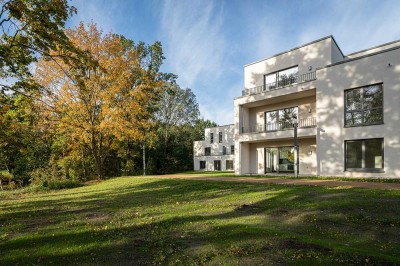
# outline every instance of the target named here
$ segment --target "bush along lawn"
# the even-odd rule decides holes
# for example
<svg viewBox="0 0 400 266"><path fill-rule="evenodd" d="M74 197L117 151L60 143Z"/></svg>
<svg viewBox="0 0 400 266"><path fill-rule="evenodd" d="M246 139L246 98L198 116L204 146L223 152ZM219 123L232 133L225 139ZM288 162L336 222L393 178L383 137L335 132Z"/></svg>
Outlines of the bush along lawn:
<svg viewBox="0 0 400 266"><path fill-rule="evenodd" d="M323 264L327 265L344 264L383 264L388 265L400 263L400 191L271 185L206 181L153 179L138 177L126 177L112 179L78 188L21 194L0 192L0 265L63 265L67 264L106 265L135 264L192 265L215 264L229 265L298 264Z"/></svg>

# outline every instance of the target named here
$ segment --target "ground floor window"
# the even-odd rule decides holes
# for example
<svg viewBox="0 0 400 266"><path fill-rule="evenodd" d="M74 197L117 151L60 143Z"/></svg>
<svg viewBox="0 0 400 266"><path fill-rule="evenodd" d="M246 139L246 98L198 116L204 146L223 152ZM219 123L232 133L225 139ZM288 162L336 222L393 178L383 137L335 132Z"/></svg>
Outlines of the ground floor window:
<svg viewBox="0 0 400 266"><path fill-rule="evenodd" d="M220 171L221 169L221 161L219 160L214 160L214 170L216 171Z"/></svg>
<svg viewBox="0 0 400 266"><path fill-rule="evenodd" d="M293 172L294 174L294 165L296 161L293 147L276 147L272 148L265 148L265 173Z"/></svg>
<svg viewBox="0 0 400 266"><path fill-rule="evenodd" d="M200 168L199 166L200 170L202 170L206 168L206 161L200 161Z"/></svg>
<svg viewBox="0 0 400 266"><path fill-rule="evenodd" d="M233 160L226 160L226 170L233 170L234 169L233 164Z"/></svg>
<svg viewBox="0 0 400 266"><path fill-rule="evenodd" d="M384 141L380 138L381 139L375 139L353 140L345 141L345 169L348 170L375 171L379 171L383 170Z"/></svg>

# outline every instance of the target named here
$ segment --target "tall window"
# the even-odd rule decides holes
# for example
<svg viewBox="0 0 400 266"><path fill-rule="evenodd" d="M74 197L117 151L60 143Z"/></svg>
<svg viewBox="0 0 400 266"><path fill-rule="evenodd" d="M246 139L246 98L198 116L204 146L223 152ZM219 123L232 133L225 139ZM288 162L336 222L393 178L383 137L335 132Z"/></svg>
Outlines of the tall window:
<svg viewBox="0 0 400 266"><path fill-rule="evenodd" d="M231 145L231 154L234 154L235 153L235 149L234 145Z"/></svg>
<svg viewBox="0 0 400 266"><path fill-rule="evenodd" d="M225 146L223 146L223 155L226 155L227 154L227 150Z"/></svg>
<svg viewBox="0 0 400 266"><path fill-rule="evenodd" d="M198 167L202 170L206 168L206 161L200 161L200 167Z"/></svg>
<svg viewBox="0 0 400 266"><path fill-rule="evenodd" d="M222 143L222 134L224 133L220 132L219 133L219 143Z"/></svg>
<svg viewBox="0 0 400 266"><path fill-rule="evenodd" d="M365 87L347 90L345 92L345 126L357 126L364 125L383 124L383 93L382 84L378 84Z"/></svg>
<svg viewBox="0 0 400 266"><path fill-rule="evenodd" d="M206 147L205 150L205 156L210 156L211 154L211 148L210 147Z"/></svg>
<svg viewBox="0 0 400 266"><path fill-rule="evenodd" d="M272 90L277 88L278 87L289 85L293 83L297 82L298 72L298 66L295 66L295 67L268 74L264 76L264 80L265 90Z"/></svg>
<svg viewBox="0 0 400 266"><path fill-rule="evenodd" d="M383 168L383 158L384 150L383 143L384 143L383 139L368 139L364 140L351 140L345 142L346 154L345 162L346 170L376 171L381 171Z"/></svg>
<svg viewBox="0 0 400 266"><path fill-rule="evenodd" d="M210 133L210 143L213 143L214 141L214 134L212 133Z"/></svg>

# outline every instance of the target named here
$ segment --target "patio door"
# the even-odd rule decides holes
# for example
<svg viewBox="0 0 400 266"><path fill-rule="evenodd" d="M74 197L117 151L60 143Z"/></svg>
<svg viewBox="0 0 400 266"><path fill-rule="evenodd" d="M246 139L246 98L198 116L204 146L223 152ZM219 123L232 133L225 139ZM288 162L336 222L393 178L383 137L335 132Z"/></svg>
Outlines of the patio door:
<svg viewBox="0 0 400 266"><path fill-rule="evenodd" d="M219 160L214 160L214 170L217 171L221 171L221 161Z"/></svg>
<svg viewBox="0 0 400 266"><path fill-rule="evenodd" d="M266 147L265 150L265 173L294 173L294 168L295 160L294 151L293 147L284 147L270 148Z"/></svg>
<svg viewBox="0 0 400 266"><path fill-rule="evenodd" d="M278 161L279 163L278 156L278 148L265 148L265 173L273 173L277 172L278 166Z"/></svg>

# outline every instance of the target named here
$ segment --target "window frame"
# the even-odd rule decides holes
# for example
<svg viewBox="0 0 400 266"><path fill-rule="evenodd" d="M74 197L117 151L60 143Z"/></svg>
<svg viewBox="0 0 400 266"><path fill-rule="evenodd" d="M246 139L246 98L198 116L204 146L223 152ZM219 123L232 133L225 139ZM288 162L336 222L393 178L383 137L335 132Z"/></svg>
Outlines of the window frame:
<svg viewBox="0 0 400 266"><path fill-rule="evenodd" d="M200 160L199 163L199 169L202 170L206 169L206 161L202 160ZM204 167L202 167L202 164L204 164Z"/></svg>
<svg viewBox="0 0 400 266"><path fill-rule="evenodd" d="M205 148L204 153L204 155L207 156L211 156L211 147L205 147L204 150Z"/></svg>
<svg viewBox="0 0 400 266"><path fill-rule="evenodd" d="M293 129L293 127L279 127L281 126L281 122L279 116L279 111L287 109L296 108L297 108L297 117L295 122L297 122L298 123L300 119L299 118L299 109L298 105L294 106L286 107L283 108L266 111L264 113L264 130L268 132L272 132L277 131L288 129ZM277 125L276 129L267 129L267 124L268 126L267 119L267 114L272 112L276 112L276 120L275 124ZM282 123L284 123L283 121Z"/></svg>
<svg viewBox="0 0 400 266"><path fill-rule="evenodd" d="M298 76L299 70L298 72L299 65L295 65L293 66L275 71L264 74L263 78L263 82L264 86L263 87L263 91L266 91L275 90L282 87L288 86L294 84L298 82ZM294 82L281 86L279 86L279 73L297 67L297 74L296 79ZM270 76L268 75L275 75L275 87L274 87L271 89L267 89L266 85L271 84L272 83L266 83L266 76Z"/></svg>
<svg viewBox="0 0 400 266"><path fill-rule="evenodd" d="M210 143L214 143L214 134L212 133L210 133Z"/></svg>
<svg viewBox="0 0 400 266"><path fill-rule="evenodd" d="M233 145L231 145L231 154L234 154L235 152L235 146Z"/></svg>
<svg viewBox="0 0 400 266"><path fill-rule="evenodd" d="M225 160L225 170L234 170L234 161L229 159ZM232 167L230 168L228 168L228 160L232 165Z"/></svg>
<svg viewBox="0 0 400 266"><path fill-rule="evenodd" d="M376 125L380 125L384 124L384 89L383 82L378 82L380 83L376 83L348 89L344 90L344 97L343 95L344 103L344 127L347 128ZM382 121L376 122L363 123L364 117L364 112L370 110L378 109L379 108L365 109L363 108L364 102L364 89L373 86L380 86L380 87L382 91ZM354 90L361 90L361 101L362 109L347 111L347 106L346 108L347 102L347 92L352 91ZM346 122L346 115L347 113L351 113L353 112L361 112L362 114L361 119L362 123L361 124L353 125L347 125Z"/></svg>
<svg viewBox="0 0 400 266"><path fill-rule="evenodd" d="M344 171L347 172L362 172L379 173L383 173L384 171L384 138L369 138L367 139L353 139L345 140L344 143ZM347 148L347 144L348 142L352 142L361 141L362 143L362 156L361 158L362 166L365 166L365 141L369 141L367 140L381 140L381 144L382 168L348 168L347 166L348 162L347 153L348 153Z"/></svg>
<svg viewBox="0 0 400 266"><path fill-rule="evenodd" d="M219 139L219 143L222 143L223 141L223 133L221 132L220 131L218 135Z"/></svg>

